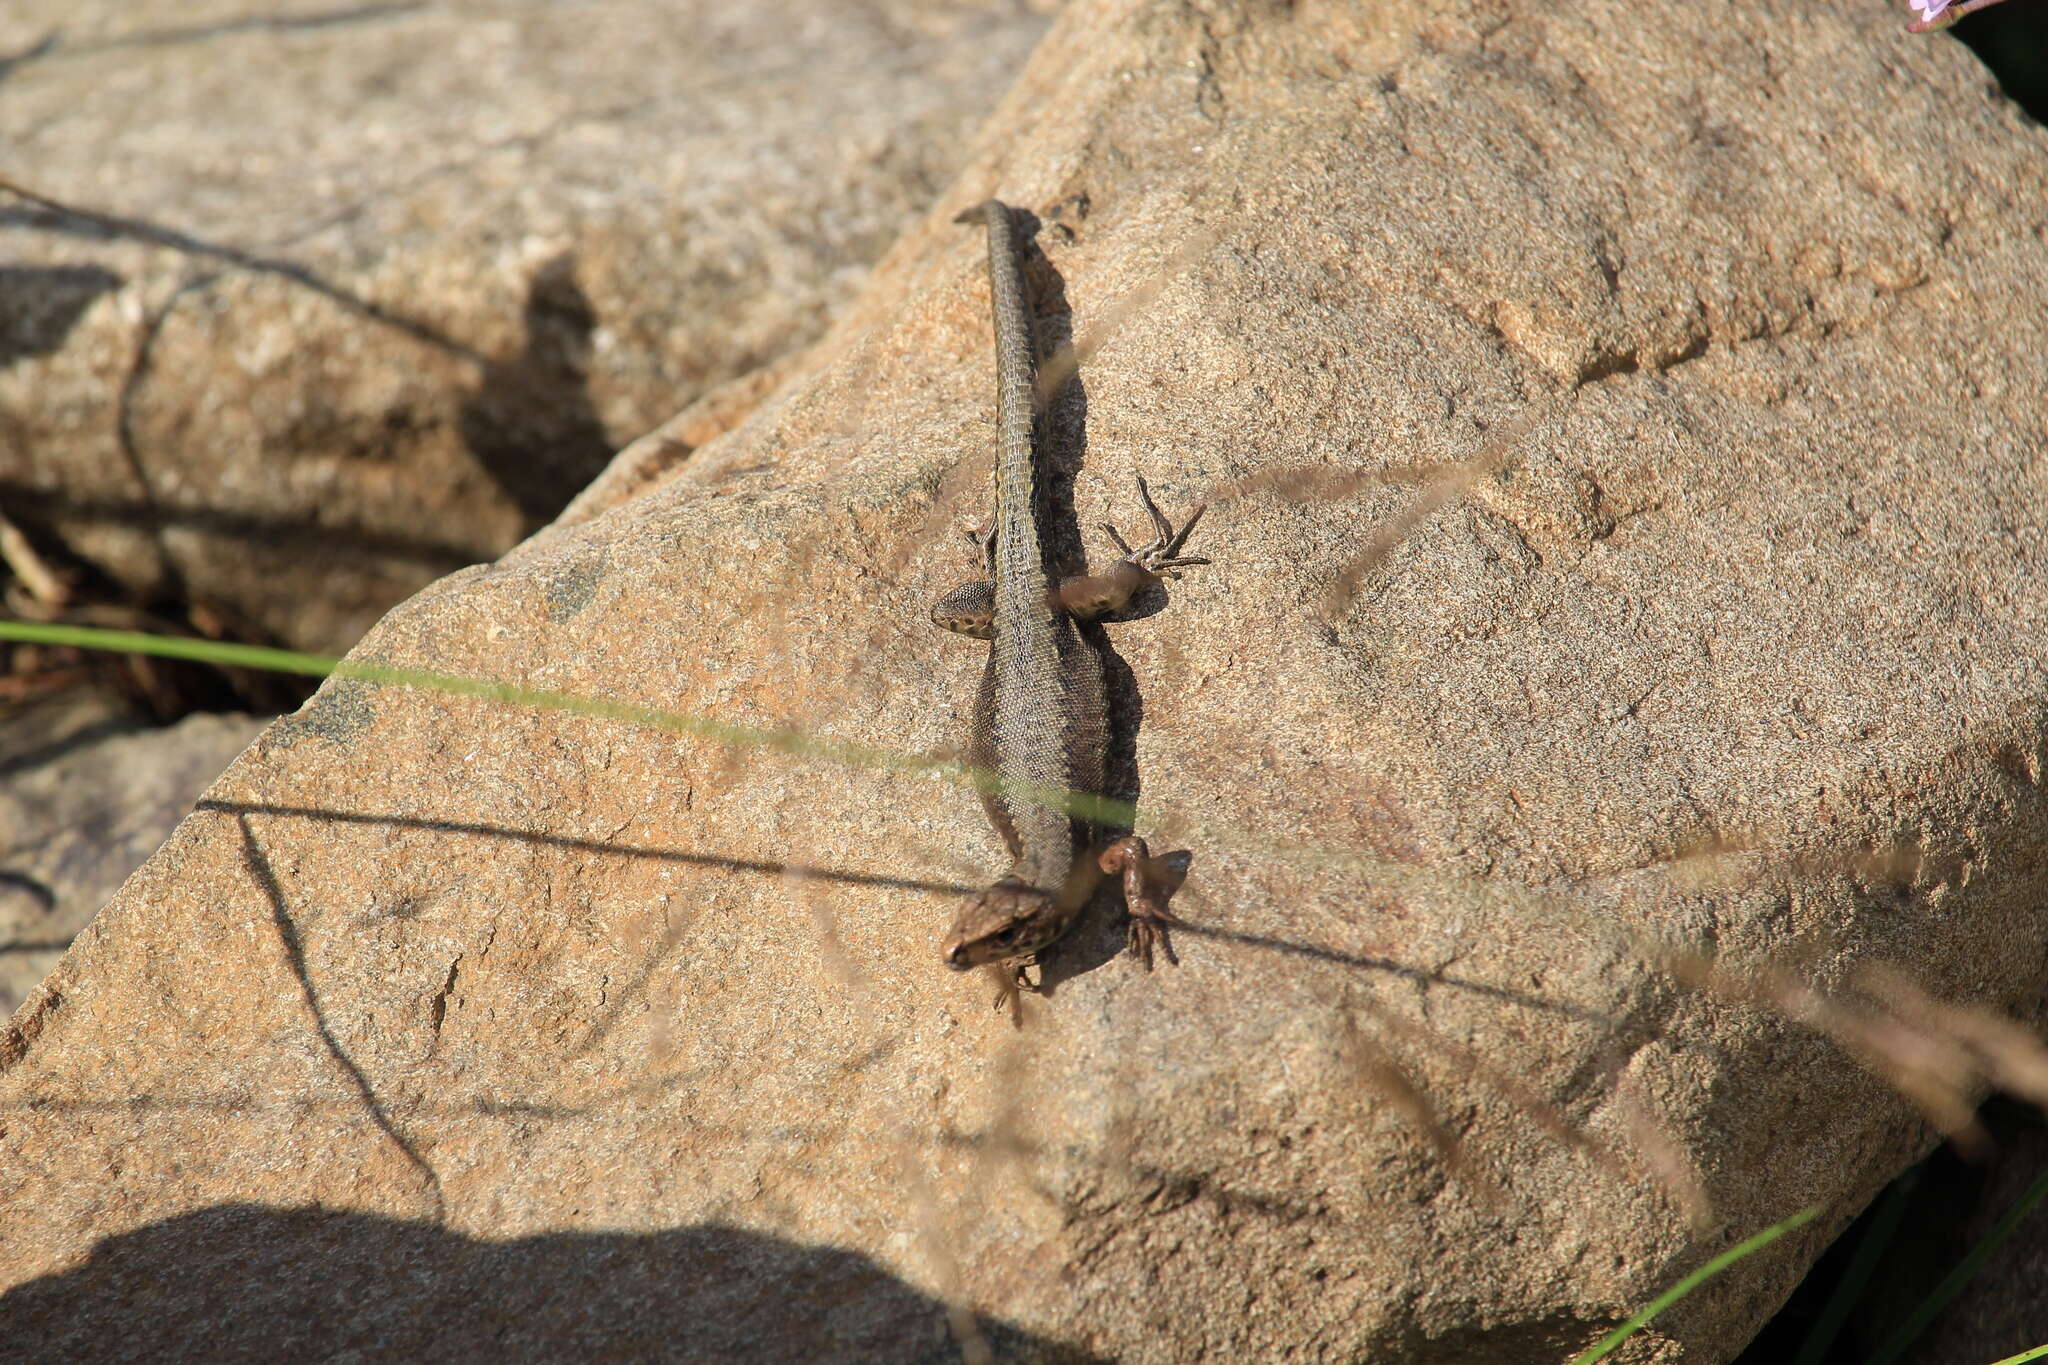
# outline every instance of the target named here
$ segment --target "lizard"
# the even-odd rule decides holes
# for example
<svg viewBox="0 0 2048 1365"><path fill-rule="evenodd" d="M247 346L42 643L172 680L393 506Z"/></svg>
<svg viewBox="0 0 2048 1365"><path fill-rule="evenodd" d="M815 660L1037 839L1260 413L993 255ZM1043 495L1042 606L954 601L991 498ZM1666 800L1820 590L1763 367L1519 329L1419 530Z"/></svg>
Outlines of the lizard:
<svg viewBox="0 0 2048 1365"><path fill-rule="evenodd" d="M1155 504L1142 477L1136 483L1156 536L1135 550L1108 523L1103 526L1123 556L1107 571L1051 580L1042 532L1035 341L1013 210L991 198L954 221L986 225L996 358L997 402L994 518L986 532L969 535L985 558L988 578L961 585L932 606L934 624L990 644L972 714L968 761L995 780L982 791L983 807L1014 858L1007 874L963 903L942 946L943 961L957 971L986 968L1001 987L994 1004L1022 1026L1021 991L1043 989L1026 975L1039 954L1070 929L1105 875L1121 876L1129 917L1128 946L1151 971L1155 944L1175 963L1165 926L1179 922L1165 909L1176 880L1134 834L1118 838L1056 804L1060 793L1098 794L1103 784L1110 734L1103 658L1079 624L1114 616L1141 592L1187 567L1211 562L1182 552L1205 508L1198 504L1177 531Z"/></svg>

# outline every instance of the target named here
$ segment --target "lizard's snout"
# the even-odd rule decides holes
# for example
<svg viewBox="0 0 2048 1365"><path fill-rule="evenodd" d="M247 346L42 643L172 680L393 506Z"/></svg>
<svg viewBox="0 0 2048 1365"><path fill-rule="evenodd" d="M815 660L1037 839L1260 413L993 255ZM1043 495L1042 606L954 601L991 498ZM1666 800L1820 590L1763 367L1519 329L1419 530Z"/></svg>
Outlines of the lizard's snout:
<svg viewBox="0 0 2048 1365"><path fill-rule="evenodd" d="M956 971L967 971L974 965L969 959L967 950L968 946L965 940L957 938L947 941L942 951L943 960L948 967Z"/></svg>

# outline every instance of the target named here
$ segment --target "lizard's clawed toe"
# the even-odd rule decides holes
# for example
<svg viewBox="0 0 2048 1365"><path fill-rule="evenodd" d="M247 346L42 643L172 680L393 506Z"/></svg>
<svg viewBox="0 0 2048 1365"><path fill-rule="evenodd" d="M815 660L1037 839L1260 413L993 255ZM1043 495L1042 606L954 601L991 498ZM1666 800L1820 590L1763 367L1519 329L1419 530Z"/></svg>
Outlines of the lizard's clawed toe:
<svg viewBox="0 0 2048 1365"><path fill-rule="evenodd" d="M998 964L991 965L991 971L998 982L998 990L991 1003L991 1008L998 1011L1007 1009L1014 1027L1023 1028L1022 995L1028 993L1044 996L1043 969L1040 969L1040 979L1035 981L1029 976L1029 968L1036 963Z"/></svg>
<svg viewBox="0 0 2048 1365"><path fill-rule="evenodd" d="M1155 947L1170 965L1179 965L1168 934L1168 927L1183 923L1166 908L1168 900L1181 882L1175 870L1166 863L1152 859L1144 840L1130 835L1109 845L1099 856L1099 864L1105 873L1121 876L1126 905L1129 916L1128 947L1149 973L1153 968Z"/></svg>
<svg viewBox="0 0 2048 1365"><path fill-rule="evenodd" d="M1173 579L1181 568L1212 563L1208 558L1181 554L1182 549L1206 510L1206 504L1197 504L1184 524L1177 530L1156 504L1143 477L1139 476L1136 480L1142 503L1156 531L1153 540L1135 549L1128 544L1113 525L1103 522L1103 526L1127 562L1156 577Z"/></svg>
<svg viewBox="0 0 2048 1365"><path fill-rule="evenodd" d="M1155 919L1133 915L1129 924L1128 948L1139 959L1147 973L1153 970L1155 945L1170 965L1180 965L1164 925L1178 921Z"/></svg>

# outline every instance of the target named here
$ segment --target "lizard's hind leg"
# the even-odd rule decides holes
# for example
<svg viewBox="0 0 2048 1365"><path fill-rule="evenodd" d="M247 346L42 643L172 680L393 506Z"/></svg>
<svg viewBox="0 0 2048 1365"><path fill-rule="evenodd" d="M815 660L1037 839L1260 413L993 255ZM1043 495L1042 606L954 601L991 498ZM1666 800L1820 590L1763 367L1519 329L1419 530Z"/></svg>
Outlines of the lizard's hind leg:
<svg viewBox="0 0 2048 1365"><path fill-rule="evenodd" d="M1199 504L1177 531L1152 499L1142 476L1136 480L1143 505L1154 526L1155 539L1134 550L1111 523L1101 524L1123 557L1102 574L1077 575L1063 580L1053 593L1058 608L1082 619L1116 618L1138 595L1164 579L1178 577L1181 568L1211 563L1206 557L1182 554L1182 549L1206 509Z"/></svg>
<svg viewBox="0 0 2048 1365"><path fill-rule="evenodd" d="M1143 476L1138 476L1136 482L1143 505L1156 531L1152 541L1136 549L1129 545L1113 525L1103 522L1103 527L1123 554L1125 562L1157 577L1169 578L1179 576L1174 571L1180 568L1211 563L1206 557L1182 555L1182 550L1206 510L1206 504L1197 504L1186 521L1177 531L1152 498Z"/></svg>
<svg viewBox="0 0 2048 1365"><path fill-rule="evenodd" d="M943 629L984 641L993 640L994 596L993 584L995 527L992 521L985 530L963 529L963 533L986 563L987 577L959 585L933 604L929 614L933 622Z"/></svg>

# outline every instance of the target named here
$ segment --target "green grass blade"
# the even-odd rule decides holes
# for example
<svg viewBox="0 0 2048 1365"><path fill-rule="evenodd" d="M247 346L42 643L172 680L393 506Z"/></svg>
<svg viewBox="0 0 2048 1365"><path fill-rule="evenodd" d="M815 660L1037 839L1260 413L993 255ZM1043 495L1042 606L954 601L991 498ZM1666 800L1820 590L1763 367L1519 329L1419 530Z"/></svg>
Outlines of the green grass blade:
<svg viewBox="0 0 2048 1365"><path fill-rule="evenodd" d="M92 651L129 653L194 661L221 666L311 676L328 676L343 662L338 658L286 650L197 639L79 626L0 620L0 640L74 647Z"/></svg>
<svg viewBox="0 0 2048 1365"><path fill-rule="evenodd" d="M1574 1361L1572 1365L1590 1365L1604 1358L1660 1313L1729 1267L1817 1217L1823 1206L1813 1205L1758 1233L1717 1256L1673 1285Z"/></svg>
<svg viewBox="0 0 2048 1365"><path fill-rule="evenodd" d="M141 654L256 670L338 678L431 691L620 722L697 737L733 746L771 748L797 756L858 768L922 775L982 790L995 789L995 773L948 759L823 738L800 730L756 727L655 707L426 670L263 647L79 626L0 620L0 640L64 646L104 652ZM1067 789L1012 783L1010 794L1103 824L1129 827L1137 811L1131 803Z"/></svg>
<svg viewBox="0 0 2048 1365"><path fill-rule="evenodd" d="M2048 1356L2048 1343L1992 1363L1992 1365L2022 1365Z"/></svg>
<svg viewBox="0 0 2048 1365"><path fill-rule="evenodd" d="M1933 1320L1978 1272L2017 1226L2048 1194L2048 1174L2042 1174L2014 1203L1991 1231L1963 1257L1883 1346L1870 1359L1867 1365L1887 1365L1901 1356Z"/></svg>

